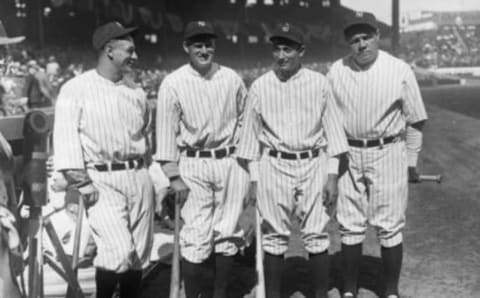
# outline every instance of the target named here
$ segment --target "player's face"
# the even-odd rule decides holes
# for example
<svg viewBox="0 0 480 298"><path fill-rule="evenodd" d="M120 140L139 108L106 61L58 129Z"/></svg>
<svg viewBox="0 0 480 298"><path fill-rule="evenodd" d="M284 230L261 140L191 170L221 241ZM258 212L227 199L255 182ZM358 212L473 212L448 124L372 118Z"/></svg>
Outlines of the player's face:
<svg viewBox="0 0 480 298"><path fill-rule="evenodd" d="M360 32L348 37L347 41L350 46L354 59L359 66L364 66L369 65L375 61L378 55L379 43L379 34L376 32L369 31L371 32Z"/></svg>
<svg viewBox="0 0 480 298"><path fill-rule="evenodd" d="M214 39L210 37L203 38L197 39L193 41L185 42L184 47L185 52L189 55L190 62L195 69L202 70L209 69L212 65L216 48Z"/></svg>
<svg viewBox="0 0 480 298"><path fill-rule="evenodd" d="M133 71L133 67L138 59L133 38L129 37L128 38L116 40L112 41L109 49L107 49L110 58L114 65L123 73L127 73Z"/></svg>
<svg viewBox="0 0 480 298"><path fill-rule="evenodd" d="M298 44L292 43L273 43L273 55L275 66L277 69L283 72L290 72L295 70L299 68L301 64L301 58L304 53L304 48Z"/></svg>

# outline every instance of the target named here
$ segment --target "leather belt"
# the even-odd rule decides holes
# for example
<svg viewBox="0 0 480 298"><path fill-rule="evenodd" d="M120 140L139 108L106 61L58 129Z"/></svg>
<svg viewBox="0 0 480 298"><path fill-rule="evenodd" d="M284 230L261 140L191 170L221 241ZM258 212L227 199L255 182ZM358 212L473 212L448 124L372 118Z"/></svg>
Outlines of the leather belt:
<svg viewBox="0 0 480 298"><path fill-rule="evenodd" d="M320 150L321 149L314 149L310 150L301 152L293 153L286 152L274 150L270 150L269 153L270 156L284 159L293 160L304 159L311 158L315 158L319 156Z"/></svg>
<svg viewBox="0 0 480 298"><path fill-rule="evenodd" d="M348 139L348 144L353 147L367 148L371 147L375 147L385 145L393 142L397 137L395 136L391 136L389 137L382 138L378 139L370 140L365 139L361 140L352 139Z"/></svg>
<svg viewBox="0 0 480 298"><path fill-rule="evenodd" d="M145 163L143 159L139 158L140 159L130 159L122 163L114 163L96 164L95 163L94 168L99 171L116 171L120 170L137 169L143 167Z"/></svg>
<svg viewBox="0 0 480 298"><path fill-rule="evenodd" d="M228 156L234 153L236 148L232 146L233 147L229 147L215 150L198 150L186 149L185 152L186 156L189 157L210 158L220 159Z"/></svg>

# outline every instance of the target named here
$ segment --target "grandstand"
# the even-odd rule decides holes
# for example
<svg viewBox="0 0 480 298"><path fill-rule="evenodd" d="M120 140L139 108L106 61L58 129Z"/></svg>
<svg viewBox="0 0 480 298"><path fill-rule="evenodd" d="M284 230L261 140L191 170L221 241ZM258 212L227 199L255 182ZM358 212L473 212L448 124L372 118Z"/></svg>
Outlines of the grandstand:
<svg viewBox="0 0 480 298"><path fill-rule="evenodd" d="M402 53L406 60L413 62L422 67L453 67L480 66L480 11L452 12L433 12L417 12L402 16L401 27Z"/></svg>

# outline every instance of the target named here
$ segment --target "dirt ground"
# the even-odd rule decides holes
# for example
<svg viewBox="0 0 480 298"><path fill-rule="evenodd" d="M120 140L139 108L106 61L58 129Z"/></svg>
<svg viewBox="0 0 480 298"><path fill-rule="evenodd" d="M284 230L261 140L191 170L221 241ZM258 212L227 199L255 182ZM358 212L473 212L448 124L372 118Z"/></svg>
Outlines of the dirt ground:
<svg viewBox="0 0 480 298"><path fill-rule="evenodd" d="M423 89L423 93L430 119L425 129L424 147L419 164L419 170L426 174L442 174L444 178L442 184L428 182L410 186L409 204L407 212L407 225L404 232L404 256L400 287L402 297L419 298L437 297L452 298L480 297L480 216L480 187L478 171L480 166L480 87L454 86ZM299 242L298 232L292 239L287 259L283 285L284 297L311 297L309 273L305 265L305 254ZM379 256L379 246L371 230L364 244L364 253L360 278L360 297L378 297L381 286L382 272ZM238 257L232 277L232 286L229 297L254 297L255 276L253 251L247 251L245 255ZM169 265L159 265L147 280L142 297L168 297L170 269ZM339 249L340 245L336 224L332 222L329 227L332 238L332 246L330 252L332 258L330 298L338 297L338 290L340 283Z"/></svg>

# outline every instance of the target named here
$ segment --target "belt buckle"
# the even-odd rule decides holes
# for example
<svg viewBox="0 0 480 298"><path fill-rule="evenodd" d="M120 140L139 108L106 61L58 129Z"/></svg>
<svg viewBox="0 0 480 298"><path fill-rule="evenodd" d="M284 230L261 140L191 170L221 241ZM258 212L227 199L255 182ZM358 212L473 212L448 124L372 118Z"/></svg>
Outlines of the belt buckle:
<svg viewBox="0 0 480 298"><path fill-rule="evenodd" d="M380 142L379 149L383 149L384 147L384 138L383 137L379 139L379 144Z"/></svg>
<svg viewBox="0 0 480 298"><path fill-rule="evenodd" d="M212 158L217 159L217 155L216 150L212 149L210 151L209 149Z"/></svg>
<svg viewBox="0 0 480 298"><path fill-rule="evenodd" d="M111 172L112 170L112 162L111 161L107 161L105 164L107 167L107 171Z"/></svg>
<svg viewBox="0 0 480 298"><path fill-rule="evenodd" d="M361 147L366 148L368 147L368 140L366 139L362 139L363 146Z"/></svg>
<svg viewBox="0 0 480 298"><path fill-rule="evenodd" d="M308 155L308 159L311 160L313 159L313 150L309 150L307 151Z"/></svg>

